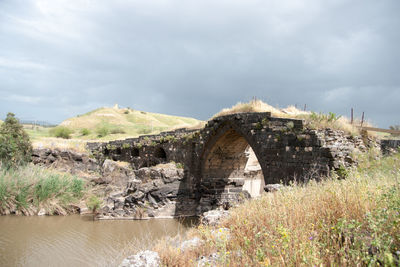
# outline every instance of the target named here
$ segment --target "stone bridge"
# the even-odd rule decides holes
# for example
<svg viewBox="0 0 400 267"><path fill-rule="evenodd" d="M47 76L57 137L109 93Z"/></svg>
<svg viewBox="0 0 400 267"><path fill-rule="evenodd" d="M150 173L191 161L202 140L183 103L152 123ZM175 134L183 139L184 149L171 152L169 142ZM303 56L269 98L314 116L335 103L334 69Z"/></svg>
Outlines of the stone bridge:
<svg viewBox="0 0 400 267"><path fill-rule="evenodd" d="M180 181L164 190L168 198L168 190L176 191L169 199L177 204L173 215L186 215L202 212L220 206L229 206L249 196L256 197L270 184L282 183L286 184L292 181L303 181L326 175L332 170L352 164L351 152L356 148L364 149L362 138L348 135L342 132L329 129L320 131L304 128L302 120L279 118L273 117L268 113L242 113L218 117L210 120L204 128L199 130L188 130L184 129L153 135L144 136L105 143L89 143L88 148L97 159L101 162L106 159L129 162L135 170L173 161L184 169L184 177Z"/></svg>

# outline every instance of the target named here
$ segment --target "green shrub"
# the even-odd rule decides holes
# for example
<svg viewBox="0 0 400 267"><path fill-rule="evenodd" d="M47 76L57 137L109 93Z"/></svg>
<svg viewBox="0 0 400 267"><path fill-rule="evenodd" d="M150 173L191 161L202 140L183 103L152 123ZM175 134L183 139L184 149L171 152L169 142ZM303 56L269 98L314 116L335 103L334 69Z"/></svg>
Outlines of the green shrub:
<svg viewBox="0 0 400 267"><path fill-rule="evenodd" d="M177 163L175 163L176 168L180 169L184 169L184 164L179 162Z"/></svg>
<svg viewBox="0 0 400 267"><path fill-rule="evenodd" d="M110 132L109 126L108 128L106 125L104 125L96 129L96 134L97 132L98 137L103 137L107 136Z"/></svg>
<svg viewBox="0 0 400 267"><path fill-rule="evenodd" d="M74 131L64 126L58 126L50 130L50 134L55 137L59 138L68 139L72 137L70 136L73 132Z"/></svg>
<svg viewBox="0 0 400 267"><path fill-rule="evenodd" d="M11 167L15 167L19 165L23 165L30 161L31 157L32 149L31 143L28 134L24 130L22 126L19 122L13 113L8 113L5 121L1 124L0 129L0 165L4 166L7 168Z"/></svg>
<svg viewBox="0 0 400 267"><path fill-rule="evenodd" d="M151 129L152 128L143 128L141 129L140 129L137 131L139 135L140 134L148 134L152 132Z"/></svg>
<svg viewBox="0 0 400 267"><path fill-rule="evenodd" d="M394 126L389 126L389 129L397 131L400 131L400 125L392 125ZM400 134L396 134L392 133L390 134L395 137L400 137Z"/></svg>
<svg viewBox="0 0 400 267"><path fill-rule="evenodd" d="M90 210L94 213L99 209L102 202L97 196L93 195L89 197L86 203L87 206L89 210Z"/></svg>
<svg viewBox="0 0 400 267"><path fill-rule="evenodd" d="M123 149L127 149L131 148L131 145L127 143L123 143L122 146Z"/></svg>
<svg viewBox="0 0 400 267"><path fill-rule="evenodd" d="M120 128L117 128L113 129L109 132L112 134L123 134L126 132L122 129Z"/></svg>
<svg viewBox="0 0 400 267"><path fill-rule="evenodd" d="M80 132L82 136L86 136L90 134L90 130L86 128L84 128L80 130Z"/></svg>

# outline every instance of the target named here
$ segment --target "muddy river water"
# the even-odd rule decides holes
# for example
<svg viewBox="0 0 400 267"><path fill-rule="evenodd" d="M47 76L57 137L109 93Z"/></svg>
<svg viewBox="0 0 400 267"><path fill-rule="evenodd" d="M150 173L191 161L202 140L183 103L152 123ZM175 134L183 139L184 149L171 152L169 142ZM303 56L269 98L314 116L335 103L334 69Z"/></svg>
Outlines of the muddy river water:
<svg viewBox="0 0 400 267"><path fill-rule="evenodd" d="M46 216L42 217L34 216L29 217L11 216L0 216L0 266L117 266L136 249L150 245L165 235L174 236L178 233L182 234L193 224L193 220L157 219L142 221L94 221L89 217L84 217L77 215L71 216Z"/></svg>

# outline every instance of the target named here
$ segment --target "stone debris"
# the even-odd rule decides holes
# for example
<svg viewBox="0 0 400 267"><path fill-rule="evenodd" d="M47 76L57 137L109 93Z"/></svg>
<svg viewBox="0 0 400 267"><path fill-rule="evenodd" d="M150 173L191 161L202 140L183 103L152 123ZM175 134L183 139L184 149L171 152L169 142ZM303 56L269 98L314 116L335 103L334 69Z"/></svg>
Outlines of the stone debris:
<svg viewBox="0 0 400 267"><path fill-rule="evenodd" d="M138 253L134 255L132 255L124 259L120 265L120 267L156 267L160 266L160 258L157 252L152 251L148 250L144 250L146 251L141 251Z"/></svg>
<svg viewBox="0 0 400 267"><path fill-rule="evenodd" d="M200 246L202 244L202 240L200 238L196 237L193 238L188 240L183 241L179 246L179 249L180 247L181 251L185 251L187 249L194 248Z"/></svg>
<svg viewBox="0 0 400 267"><path fill-rule="evenodd" d="M400 140L381 140L381 149L383 154L389 154L398 152L400 148Z"/></svg>
<svg viewBox="0 0 400 267"><path fill-rule="evenodd" d="M46 210L43 208L42 208L38 211L37 215L39 216L43 216L46 215Z"/></svg>
<svg viewBox="0 0 400 267"><path fill-rule="evenodd" d="M203 213L203 215L201 217L201 223L207 225L214 226L218 224L221 220L221 219L225 218L229 216L229 211L223 210L210 210L210 211Z"/></svg>
<svg viewBox="0 0 400 267"><path fill-rule="evenodd" d="M201 256L198 261L197 263L197 267L203 267L208 266L206 267L212 266L216 266L218 262L220 257L218 253L212 253L211 255L207 256Z"/></svg>
<svg viewBox="0 0 400 267"><path fill-rule="evenodd" d="M280 191L282 189L283 185L281 184L268 184L264 186L264 190L267 192L273 192Z"/></svg>

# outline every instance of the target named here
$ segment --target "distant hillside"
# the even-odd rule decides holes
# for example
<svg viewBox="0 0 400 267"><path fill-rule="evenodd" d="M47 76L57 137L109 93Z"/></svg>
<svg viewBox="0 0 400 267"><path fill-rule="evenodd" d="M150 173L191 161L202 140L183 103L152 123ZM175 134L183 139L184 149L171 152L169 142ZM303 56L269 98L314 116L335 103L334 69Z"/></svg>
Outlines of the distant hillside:
<svg viewBox="0 0 400 267"><path fill-rule="evenodd" d="M114 139L123 138L129 136L136 136L148 134L158 133L162 131L186 127L191 128L202 124L203 122L193 118L173 116L169 115L134 110L129 108L119 108L116 106L112 108L105 107L97 109L82 115L63 121L59 126L65 126L74 131L72 138L94 139L98 138L102 133L107 133L102 139Z"/></svg>

